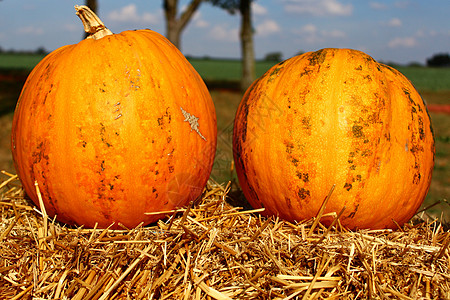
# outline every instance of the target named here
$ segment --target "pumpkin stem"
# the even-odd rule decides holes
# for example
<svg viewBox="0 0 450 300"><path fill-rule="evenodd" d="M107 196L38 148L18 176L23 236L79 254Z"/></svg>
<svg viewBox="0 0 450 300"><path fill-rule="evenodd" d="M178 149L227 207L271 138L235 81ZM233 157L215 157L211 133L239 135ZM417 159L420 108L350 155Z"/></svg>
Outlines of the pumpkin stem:
<svg viewBox="0 0 450 300"><path fill-rule="evenodd" d="M77 16L80 18L83 24L85 32L90 35L85 39L92 39L97 40L102 38L108 35L112 35L113 34L104 24L100 19L89 7L82 5L80 6L76 5L75 8Z"/></svg>

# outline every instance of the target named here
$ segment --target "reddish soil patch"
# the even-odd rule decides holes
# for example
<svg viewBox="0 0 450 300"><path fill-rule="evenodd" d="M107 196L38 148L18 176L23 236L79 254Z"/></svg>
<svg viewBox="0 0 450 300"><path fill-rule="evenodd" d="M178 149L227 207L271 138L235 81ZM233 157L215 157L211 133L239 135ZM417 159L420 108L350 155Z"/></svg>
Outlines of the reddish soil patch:
<svg viewBox="0 0 450 300"><path fill-rule="evenodd" d="M430 103L429 105L428 103L427 108L429 112L439 113L450 114L450 105L431 104Z"/></svg>

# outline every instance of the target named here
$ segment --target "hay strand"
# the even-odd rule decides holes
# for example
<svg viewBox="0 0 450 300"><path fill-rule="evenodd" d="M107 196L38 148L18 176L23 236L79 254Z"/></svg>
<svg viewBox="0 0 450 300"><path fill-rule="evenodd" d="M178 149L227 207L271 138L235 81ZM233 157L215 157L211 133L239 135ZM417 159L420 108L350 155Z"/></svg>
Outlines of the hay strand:
<svg viewBox="0 0 450 300"><path fill-rule="evenodd" d="M326 216L334 219L328 228L319 223L324 216L322 208L315 218L295 224L274 218L261 217L262 209L245 210L241 207L232 206L226 200L231 185L222 185L210 181L202 196L187 207L165 212L169 217L149 226L116 230L78 227L70 228L49 218L41 201L39 210L24 197L15 175L3 173L6 178L0 185L0 208L2 220L0 227L0 299L9 299L221 299L359 299L363 298L388 299L450 299L449 249L450 239L447 225L437 219L431 222L417 217L399 230L363 230L351 233L340 226L339 219L344 210ZM322 207L332 195L332 188ZM41 194L37 184L36 193Z"/></svg>

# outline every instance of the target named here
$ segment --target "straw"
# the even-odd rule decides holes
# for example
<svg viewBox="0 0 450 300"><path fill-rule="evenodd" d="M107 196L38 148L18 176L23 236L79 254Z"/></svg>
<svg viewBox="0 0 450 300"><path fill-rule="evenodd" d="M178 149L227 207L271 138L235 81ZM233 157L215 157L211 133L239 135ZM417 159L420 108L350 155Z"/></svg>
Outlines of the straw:
<svg viewBox="0 0 450 300"><path fill-rule="evenodd" d="M324 209L332 194L332 189L315 217L295 224L274 217L267 218L260 215L263 209L243 209L248 203L230 204L227 195L231 185L209 181L202 196L187 207L158 213L169 216L154 224L117 230L93 228L69 227L50 218L47 214L39 185L35 186L39 201L39 209L26 198L15 175L3 173L4 180L0 183L0 209L2 220L0 224L0 299L256 299L393 299L450 299L449 240L448 224L441 220L422 219L418 216L397 230L361 230L353 232L341 227L339 218L345 210L324 215ZM334 218L330 225L326 227L319 222L325 216Z"/></svg>

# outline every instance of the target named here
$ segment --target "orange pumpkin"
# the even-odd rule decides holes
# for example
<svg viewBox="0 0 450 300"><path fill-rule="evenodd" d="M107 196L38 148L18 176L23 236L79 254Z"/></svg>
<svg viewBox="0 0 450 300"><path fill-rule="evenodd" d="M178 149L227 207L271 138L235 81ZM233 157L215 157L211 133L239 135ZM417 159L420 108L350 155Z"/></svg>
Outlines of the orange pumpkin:
<svg viewBox="0 0 450 300"><path fill-rule="evenodd" d="M434 161L434 139L429 116L423 101L413 86L401 73L390 67L376 62L373 58L359 51L347 49L324 49L291 58L272 67L247 90L237 111L233 136L234 158L239 181L244 194L252 206L265 208L265 215L273 215L294 222L314 217L333 186L334 190L326 205L325 213L339 212L345 207L339 221L348 228L394 228L409 220L420 206L429 189ZM328 225L334 218L330 216L321 220Z"/></svg>
<svg viewBox="0 0 450 300"><path fill-rule="evenodd" d="M211 172L216 146L216 120L213 102L202 79L181 53L166 38L150 30L125 31L119 34L112 34L86 6L75 7L90 36L77 44L64 46L52 52L39 63L30 74L24 86L15 111L12 132L12 150L15 166L26 193L38 205L35 181L39 186L47 213L68 224L105 227L115 222L114 229L120 223L128 227L151 223L161 218L165 214L145 214L171 210L184 205L200 196Z"/></svg>

